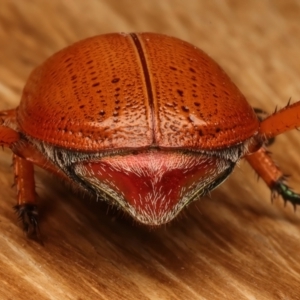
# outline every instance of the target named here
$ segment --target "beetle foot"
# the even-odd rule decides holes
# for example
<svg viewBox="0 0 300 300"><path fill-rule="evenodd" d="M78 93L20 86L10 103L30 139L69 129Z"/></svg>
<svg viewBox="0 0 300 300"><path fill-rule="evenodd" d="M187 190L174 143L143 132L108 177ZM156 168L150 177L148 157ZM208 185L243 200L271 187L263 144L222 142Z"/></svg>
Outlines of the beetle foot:
<svg viewBox="0 0 300 300"><path fill-rule="evenodd" d="M274 186L272 190L272 201L277 194L281 195L284 201L285 205L286 205L287 202L289 202L293 205L294 209L295 212L296 210L296 206L299 205L300 205L300 194L296 193L287 185L282 181L284 180L279 180Z"/></svg>
<svg viewBox="0 0 300 300"><path fill-rule="evenodd" d="M38 224L38 214L37 205L29 204L23 204L19 205L13 206L18 216L18 219L21 220L21 221L23 225L23 229L27 236L30 238L38 241L41 242L41 237Z"/></svg>

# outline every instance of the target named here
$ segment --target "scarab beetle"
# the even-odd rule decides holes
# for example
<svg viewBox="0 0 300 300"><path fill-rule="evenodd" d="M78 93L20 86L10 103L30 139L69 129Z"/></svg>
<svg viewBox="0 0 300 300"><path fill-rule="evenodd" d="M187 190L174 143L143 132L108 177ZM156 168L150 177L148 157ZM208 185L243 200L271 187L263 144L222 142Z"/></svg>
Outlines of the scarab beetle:
<svg viewBox="0 0 300 300"><path fill-rule="evenodd" d="M300 204L300 195L295 193L286 185L284 175L271 159L264 146L267 140L284 132L300 126L300 102L287 106L261 121L240 91L215 61L198 48L178 39L154 33L140 33L120 34L116 33L92 37L74 44L54 54L32 72L25 86L20 104L16 109L1 112L0 145L9 147L13 153L13 161L18 197L16 208L26 230L37 229L37 205L34 184L33 164L37 165L53 173L98 199L103 199L125 211L137 221L152 226L169 222L185 207L222 183L230 174L239 160L244 157L273 192L277 193L294 205Z"/></svg>

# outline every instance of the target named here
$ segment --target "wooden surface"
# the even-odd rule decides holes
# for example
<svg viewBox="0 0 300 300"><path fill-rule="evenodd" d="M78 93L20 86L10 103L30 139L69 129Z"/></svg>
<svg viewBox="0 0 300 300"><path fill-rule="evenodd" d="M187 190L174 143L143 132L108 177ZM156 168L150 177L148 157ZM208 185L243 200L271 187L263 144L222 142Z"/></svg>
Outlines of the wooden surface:
<svg viewBox="0 0 300 300"><path fill-rule="evenodd" d="M37 189L41 204L41 229L44 240L44 247L28 239L23 233L12 208L15 203L15 191L11 187L13 179L10 150L3 150L0 157L0 299L241 299L300 299L300 209L295 214L290 204L285 209L281 199L276 199L274 205L270 204L270 193L262 181L257 182L255 174L245 162L241 162L230 179L210 195L212 199L204 198L192 205L172 224L153 231L135 224L104 204L86 200L69 192L64 186L41 170L36 171ZM253 106L272 112L276 105L283 107L291 96L294 101L300 99L299 77L300 73L300 2L296 0L268 1L255 0L251 1L160 0L124 1L116 0L105 1L87 0L81 1L37 0L25 1L1 0L0 17L0 109L14 108L18 104L23 86L30 71L52 53L73 42L85 37L108 32L125 31L151 31L164 33L184 39L203 49L219 62L241 89ZM286 173L294 174L290 182L294 188L300 190L300 134L296 131L277 138L271 149L277 162Z"/></svg>

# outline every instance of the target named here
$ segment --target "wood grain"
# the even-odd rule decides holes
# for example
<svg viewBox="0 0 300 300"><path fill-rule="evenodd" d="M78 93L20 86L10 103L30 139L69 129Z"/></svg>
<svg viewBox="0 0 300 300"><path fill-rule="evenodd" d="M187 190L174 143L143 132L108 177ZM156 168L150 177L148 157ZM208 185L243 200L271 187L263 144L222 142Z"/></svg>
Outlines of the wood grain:
<svg viewBox="0 0 300 300"><path fill-rule="evenodd" d="M277 198L272 206L269 192L263 182L257 182L255 174L246 163L242 162L227 182L207 197L190 206L176 221L165 227L153 230L138 226L121 214L103 204L73 194L57 180L40 170L36 170L37 189L41 205L41 226L44 242L44 247L28 239L23 233L12 208L15 203L15 190L10 187L13 181L10 150L3 150L0 157L0 299L300 299L300 212L294 213L291 204L285 208L282 200ZM225 0L200 1L118 0L105 1L87 0L83 1L35 0L27 1L1 0L0 16L0 109L13 108L18 104L23 86L30 71L52 53L73 42L85 37L108 32L149 31L165 33L188 41L203 49L219 62L240 88L253 106L272 112L276 105L283 107L291 96L294 101L300 99L299 77L300 73L300 4L298 0L251 1ZM300 137L297 131L278 137L271 149L275 159L285 172L293 175L290 181L294 188L300 190Z"/></svg>

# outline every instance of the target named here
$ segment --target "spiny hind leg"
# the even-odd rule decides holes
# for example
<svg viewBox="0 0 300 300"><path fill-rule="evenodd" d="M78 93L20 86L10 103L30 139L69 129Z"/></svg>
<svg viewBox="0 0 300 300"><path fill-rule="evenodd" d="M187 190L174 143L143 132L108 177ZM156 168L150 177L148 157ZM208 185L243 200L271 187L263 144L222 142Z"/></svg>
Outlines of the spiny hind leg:
<svg viewBox="0 0 300 300"><path fill-rule="evenodd" d="M250 155L247 155L245 158L261 178L263 179L270 189L272 193L272 199L277 195L281 195L285 202L289 202L293 205L295 210L297 205L300 205L300 194L296 193L286 184L286 180L287 176L285 176L282 172L276 165L270 156L267 150L261 147L258 151Z"/></svg>

